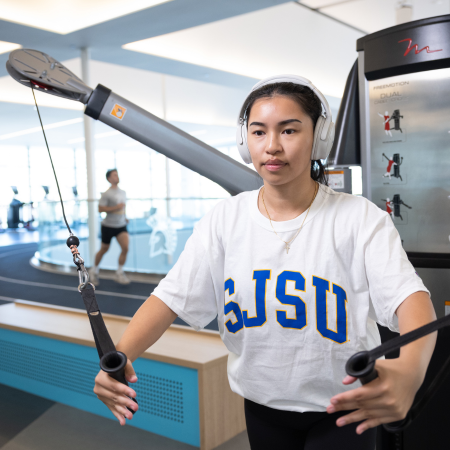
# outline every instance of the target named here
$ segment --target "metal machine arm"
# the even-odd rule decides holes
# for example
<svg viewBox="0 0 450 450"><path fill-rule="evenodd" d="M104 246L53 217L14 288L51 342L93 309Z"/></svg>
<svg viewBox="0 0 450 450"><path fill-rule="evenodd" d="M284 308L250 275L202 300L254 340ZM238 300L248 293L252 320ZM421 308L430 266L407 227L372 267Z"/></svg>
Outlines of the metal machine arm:
<svg viewBox="0 0 450 450"><path fill-rule="evenodd" d="M8 72L17 82L29 87L37 87L44 92L71 100L79 101L86 105L85 114L108 125L117 130L217 183L232 195L259 188L262 184L262 180L256 172L181 130L118 95L101 85L93 90L63 65L45 53L29 49L20 49L12 51L6 64Z"/></svg>

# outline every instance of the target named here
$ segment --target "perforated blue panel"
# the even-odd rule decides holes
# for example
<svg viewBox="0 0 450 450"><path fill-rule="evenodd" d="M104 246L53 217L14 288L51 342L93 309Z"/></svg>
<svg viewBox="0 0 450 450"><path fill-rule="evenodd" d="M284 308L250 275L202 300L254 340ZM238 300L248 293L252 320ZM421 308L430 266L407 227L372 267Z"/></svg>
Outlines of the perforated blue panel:
<svg viewBox="0 0 450 450"><path fill-rule="evenodd" d="M94 380L99 370L97 351L93 348L2 329L0 329L0 382L7 385L62 403L116 420L112 414L97 398L93 392ZM137 393L140 409L128 424L199 447L200 442L198 391L198 375L196 370L140 358L133 363L139 382L133 386Z"/></svg>

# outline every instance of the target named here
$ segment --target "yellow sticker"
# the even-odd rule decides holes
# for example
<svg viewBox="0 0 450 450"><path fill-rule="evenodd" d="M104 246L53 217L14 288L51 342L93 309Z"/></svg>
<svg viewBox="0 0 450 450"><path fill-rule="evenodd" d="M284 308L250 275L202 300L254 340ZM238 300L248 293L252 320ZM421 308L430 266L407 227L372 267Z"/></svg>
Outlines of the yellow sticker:
<svg viewBox="0 0 450 450"><path fill-rule="evenodd" d="M120 120L122 120L125 114L127 109L117 104L115 104L110 114Z"/></svg>

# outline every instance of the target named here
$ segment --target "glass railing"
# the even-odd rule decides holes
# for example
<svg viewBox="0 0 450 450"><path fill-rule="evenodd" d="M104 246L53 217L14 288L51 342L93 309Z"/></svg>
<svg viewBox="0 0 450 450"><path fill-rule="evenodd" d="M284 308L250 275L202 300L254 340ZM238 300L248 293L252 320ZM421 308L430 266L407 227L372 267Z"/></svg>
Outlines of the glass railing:
<svg viewBox="0 0 450 450"><path fill-rule="evenodd" d="M195 223L223 199L213 198L172 198L170 199L128 199L126 209L128 222L127 227L130 237L130 241L125 270L142 273L166 274L175 263L183 250L187 240L192 233ZM70 267L73 261L65 243L68 235L63 218L60 202L49 201L38 204L39 231L39 248L37 256L41 261ZM89 249L88 208L89 200L72 200L64 203L67 220L73 232L80 240L79 250L87 265L92 259ZM103 269L116 270L121 249L117 241L113 238L108 252L104 256L99 266ZM104 214L95 213L95 218L97 231L95 241L96 252L100 247L100 223ZM92 201L93 210L98 211L98 201Z"/></svg>

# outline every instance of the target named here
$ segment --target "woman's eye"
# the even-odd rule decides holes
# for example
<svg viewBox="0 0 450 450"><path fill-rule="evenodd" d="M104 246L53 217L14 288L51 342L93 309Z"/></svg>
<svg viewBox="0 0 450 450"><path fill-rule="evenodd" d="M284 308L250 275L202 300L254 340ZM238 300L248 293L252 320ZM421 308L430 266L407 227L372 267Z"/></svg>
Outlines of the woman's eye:
<svg viewBox="0 0 450 450"><path fill-rule="evenodd" d="M287 129L282 132L289 135L294 133L296 131L293 129Z"/></svg>
<svg viewBox="0 0 450 450"><path fill-rule="evenodd" d="M261 130L256 130L253 134L257 136L261 136L265 133Z"/></svg>

